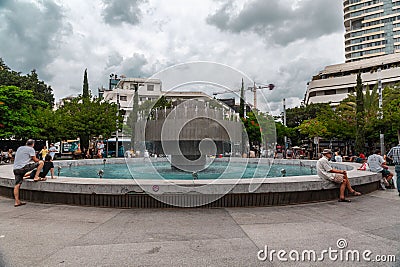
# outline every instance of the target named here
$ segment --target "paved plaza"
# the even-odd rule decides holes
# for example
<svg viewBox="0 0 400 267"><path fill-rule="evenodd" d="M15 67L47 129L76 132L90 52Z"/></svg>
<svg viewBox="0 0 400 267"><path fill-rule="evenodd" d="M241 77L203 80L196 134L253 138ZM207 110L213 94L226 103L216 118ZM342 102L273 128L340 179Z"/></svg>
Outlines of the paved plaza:
<svg viewBox="0 0 400 267"><path fill-rule="evenodd" d="M351 199L353 203L339 203L335 201L291 206L240 208L141 209L117 209L29 203L25 206L14 208L12 199L0 197L0 266L7 266L400 266L400 198L396 190L386 190ZM349 262L331 261L327 256L323 262L280 262L276 257L271 261L259 261L257 253L267 245L269 250L301 251L314 249L318 253L330 247L337 249L337 240L343 238L347 243L347 249L363 251L370 250L376 255L396 255L398 262L386 263Z"/></svg>

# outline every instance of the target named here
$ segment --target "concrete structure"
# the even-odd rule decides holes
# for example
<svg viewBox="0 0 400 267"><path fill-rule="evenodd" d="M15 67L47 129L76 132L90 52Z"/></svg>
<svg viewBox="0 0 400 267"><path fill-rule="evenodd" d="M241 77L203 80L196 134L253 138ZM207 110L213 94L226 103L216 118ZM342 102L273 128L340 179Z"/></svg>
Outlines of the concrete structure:
<svg viewBox="0 0 400 267"><path fill-rule="evenodd" d="M134 78L124 78L119 81L116 87L106 90L103 89L99 90L99 93L103 98L105 100L112 103L117 103L118 96L119 98L120 108L126 110L132 110L133 100L134 95L136 86L138 86L139 104L147 100L157 100L162 94L162 82L158 79Z"/></svg>
<svg viewBox="0 0 400 267"><path fill-rule="evenodd" d="M45 182L26 181L22 184L20 196L23 200L45 203L61 203L75 205L133 208L153 208L172 207L167 204L172 199L181 206L198 206L199 203L210 203L205 206L212 207L265 206L295 204L336 199L338 198L338 187L332 183L328 183L315 175L290 177L242 179L238 180L223 179L215 180L207 193L197 193L193 190L201 190L204 185L210 184L211 180L195 180L191 181L183 180L141 180L140 187L135 180L119 179L104 179L59 177L58 179L49 179ZM333 167L347 170L349 178L355 189L365 194L379 189L380 174L357 170L360 164L342 163L333 163ZM12 165L0 166L0 195L12 198L14 183L14 176L12 172ZM69 166L92 164L97 164L101 166L104 163L100 160L60 161L55 163L56 168L62 165L62 171L68 171ZM288 164L300 166L315 166L316 161L302 160L273 160L277 164ZM271 164L270 159L249 159L248 163ZM108 163L125 163L125 159L107 159ZM155 185L157 189L157 200L146 193L154 190ZM255 191L248 191L252 184L262 183ZM222 159L240 163L245 159L238 158ZM132 161L143 162L143 159L131 159ZM215 199L213 195L222 195L220 199ZM225 188L233 186L227 193ZM213 201L207 202L208 199L213 199Z"/></svg>
<svg viewBox="0 0 400 267"><path fill-rule="evenodd" d="M383 86L391 85L400 82L400 54L392 54L390 55L376 57L364 60L328 66L318 74L314 76L308 84L304 102L307 105L313 103L326 103L331 102L334 106L349 95L347 94L355 91L357 73L362 72L362 80L364 85L369 85L370 89L377 84L378 78L380 78ZM380 72L377 71L381 68Z"/></svg>
<svg viewBox="0 0 400 267"><path fill-rule="evenodd" d="M343 0L344 10L344 25L346 30L345 37L345 52L346 62L350 62L378 56L400 52L400 1L396 0Z"/></svg>
<svg viewBox="0 0 400 267"><path fill-rule="evenodd" d="M362 71L362 78L364 85L370 85L370 87L377 84L379 77L382 81L383 86L390 85L400 81L400 0L343 0L344 10L345 42L345 53L346 63L328 66L318 74L314 76L308 84L307 90L304 101L305 104L316 103L326 103L330 102L335 105L348 96L348 93L353 92L356 84L356 76L358 72ZM382 69L381 73L377 72L379 68Z"/></svg>
<svg viewBox="0 0 400 267"><path fill-rule="evenodd" d="M192 172L197 172L205 168L206 162L206 155L215 155L224 153L224 146L229 145L228 152L238 152L242 153L241 149L243 125L237 114L228 107L220 104L216 101L200 101L196 99L191 99L175 106L173 109L163 109L157 110L151 118L139 121L135 128L137 141L151 143L153 148L153 153L171 155L171 165L180 170Z"/></svg>

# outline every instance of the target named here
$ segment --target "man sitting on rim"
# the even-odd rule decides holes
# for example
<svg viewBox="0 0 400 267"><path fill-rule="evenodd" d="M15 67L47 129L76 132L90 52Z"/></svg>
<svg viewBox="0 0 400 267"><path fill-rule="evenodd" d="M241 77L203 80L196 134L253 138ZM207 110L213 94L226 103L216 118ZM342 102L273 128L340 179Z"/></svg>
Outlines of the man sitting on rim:
<svg viewBox="0 0 400 267"><path fill-rule="evenodd" d="M325 179L332 182L336 184L340 184L340 191L339 202L352 202L345 198L345 189L347 188L352 195L360 197L361 193L356 191L352 188L349 180L347 176L347 172L344 170L333 169L329 162L332 157L332 151L328 149L324 149L323 153L323 157L320 158L317 163L317 173L320 178Z"/></svg>

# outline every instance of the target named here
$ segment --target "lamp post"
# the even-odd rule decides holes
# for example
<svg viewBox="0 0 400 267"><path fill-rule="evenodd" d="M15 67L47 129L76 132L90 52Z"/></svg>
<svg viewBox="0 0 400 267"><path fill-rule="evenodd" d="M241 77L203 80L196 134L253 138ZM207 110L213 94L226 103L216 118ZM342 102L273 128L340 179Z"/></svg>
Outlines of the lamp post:
<svg viewBox="0 0 400 267"><path fill-rule="evenodd" d="M283 122L286 130L286 101L284 97L283 99L283 117L284 115ZM284 154L286 158L287 142L287 137L285 133L284 140L284 149L285 153Z"/></svg>
<svg viewBox="0 0 400 267"><path fill-rule="evenodd" d="M120 105L120 101L119 88L117 88L117 112L116 116L117 114L116 123L116 157L117 159L119 155L118 154L118 134L119 118L118 120L119 115Z"/></svg>
<svg viewBox="0 0 400 267"><path fill-rule="evenodd" d="M247 87L249 88L247 89L252 91L254 95L253 94L254 100L253 98L254 104L254 109L257 109L257 89L263 89L268 88L269 90L273 90L275 87L275 85L271 83L271 84L266 85L262 85L256 86L256 84L254 81L253 87Z"/></svg>
<svg viewBox="0 0 400 267"><path fill-rule="evenodd" d="M381 72L381 68L378 68L378 73L377 71L378 79L378 85L379 103L379 118L382 122L383 118L383 113L382 106L383 102L382 95L382 89ZM384 139L384 135L382 132L382 128L381 126L380 133L380 146L381 154L384 155L385 153Z"/></svg>

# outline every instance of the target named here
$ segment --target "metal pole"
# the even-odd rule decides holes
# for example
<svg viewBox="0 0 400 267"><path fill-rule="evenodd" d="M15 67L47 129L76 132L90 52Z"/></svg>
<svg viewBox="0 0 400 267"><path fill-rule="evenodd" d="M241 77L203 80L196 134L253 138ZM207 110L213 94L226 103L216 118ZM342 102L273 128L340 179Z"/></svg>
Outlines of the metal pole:
<svg viewBox="0 0 400 267"><path fill-rule="evenodd" d="M118 158L118 119L120 106L119 95L119 88L117 88L117 111L116 128L116 158Z"/></svg>
<svg viewBox="0 0 400 267"><path fill-rule="evenodd" d="M254 110L258 109L257 108L257 92L256 83L254 82L253 92L254 94Z"/></svg>
<svg viewBox="0 0 400 267"><path fill-rule="evenodd" d="M284 109L283 113L284 115L283 122L286 129L286 101L284 97L283 99L283 111ZM284 139L284 146L285 156L286 158L287 142L287 137L285 134Z"/></svg>
<svg viewBox="0 0 400 267"><path fill-rule="evenodd" d="M382 94L382 82L380 76L381 78L381 68L378 68L378 73L377 71L378 79L378 85L379 103L379 118L382 122L383 118L383 112L382 107L383 103ZM384 136L384 135L382 132L382 130L380 130L380 145L381 155L385 155Z"/></svg>

